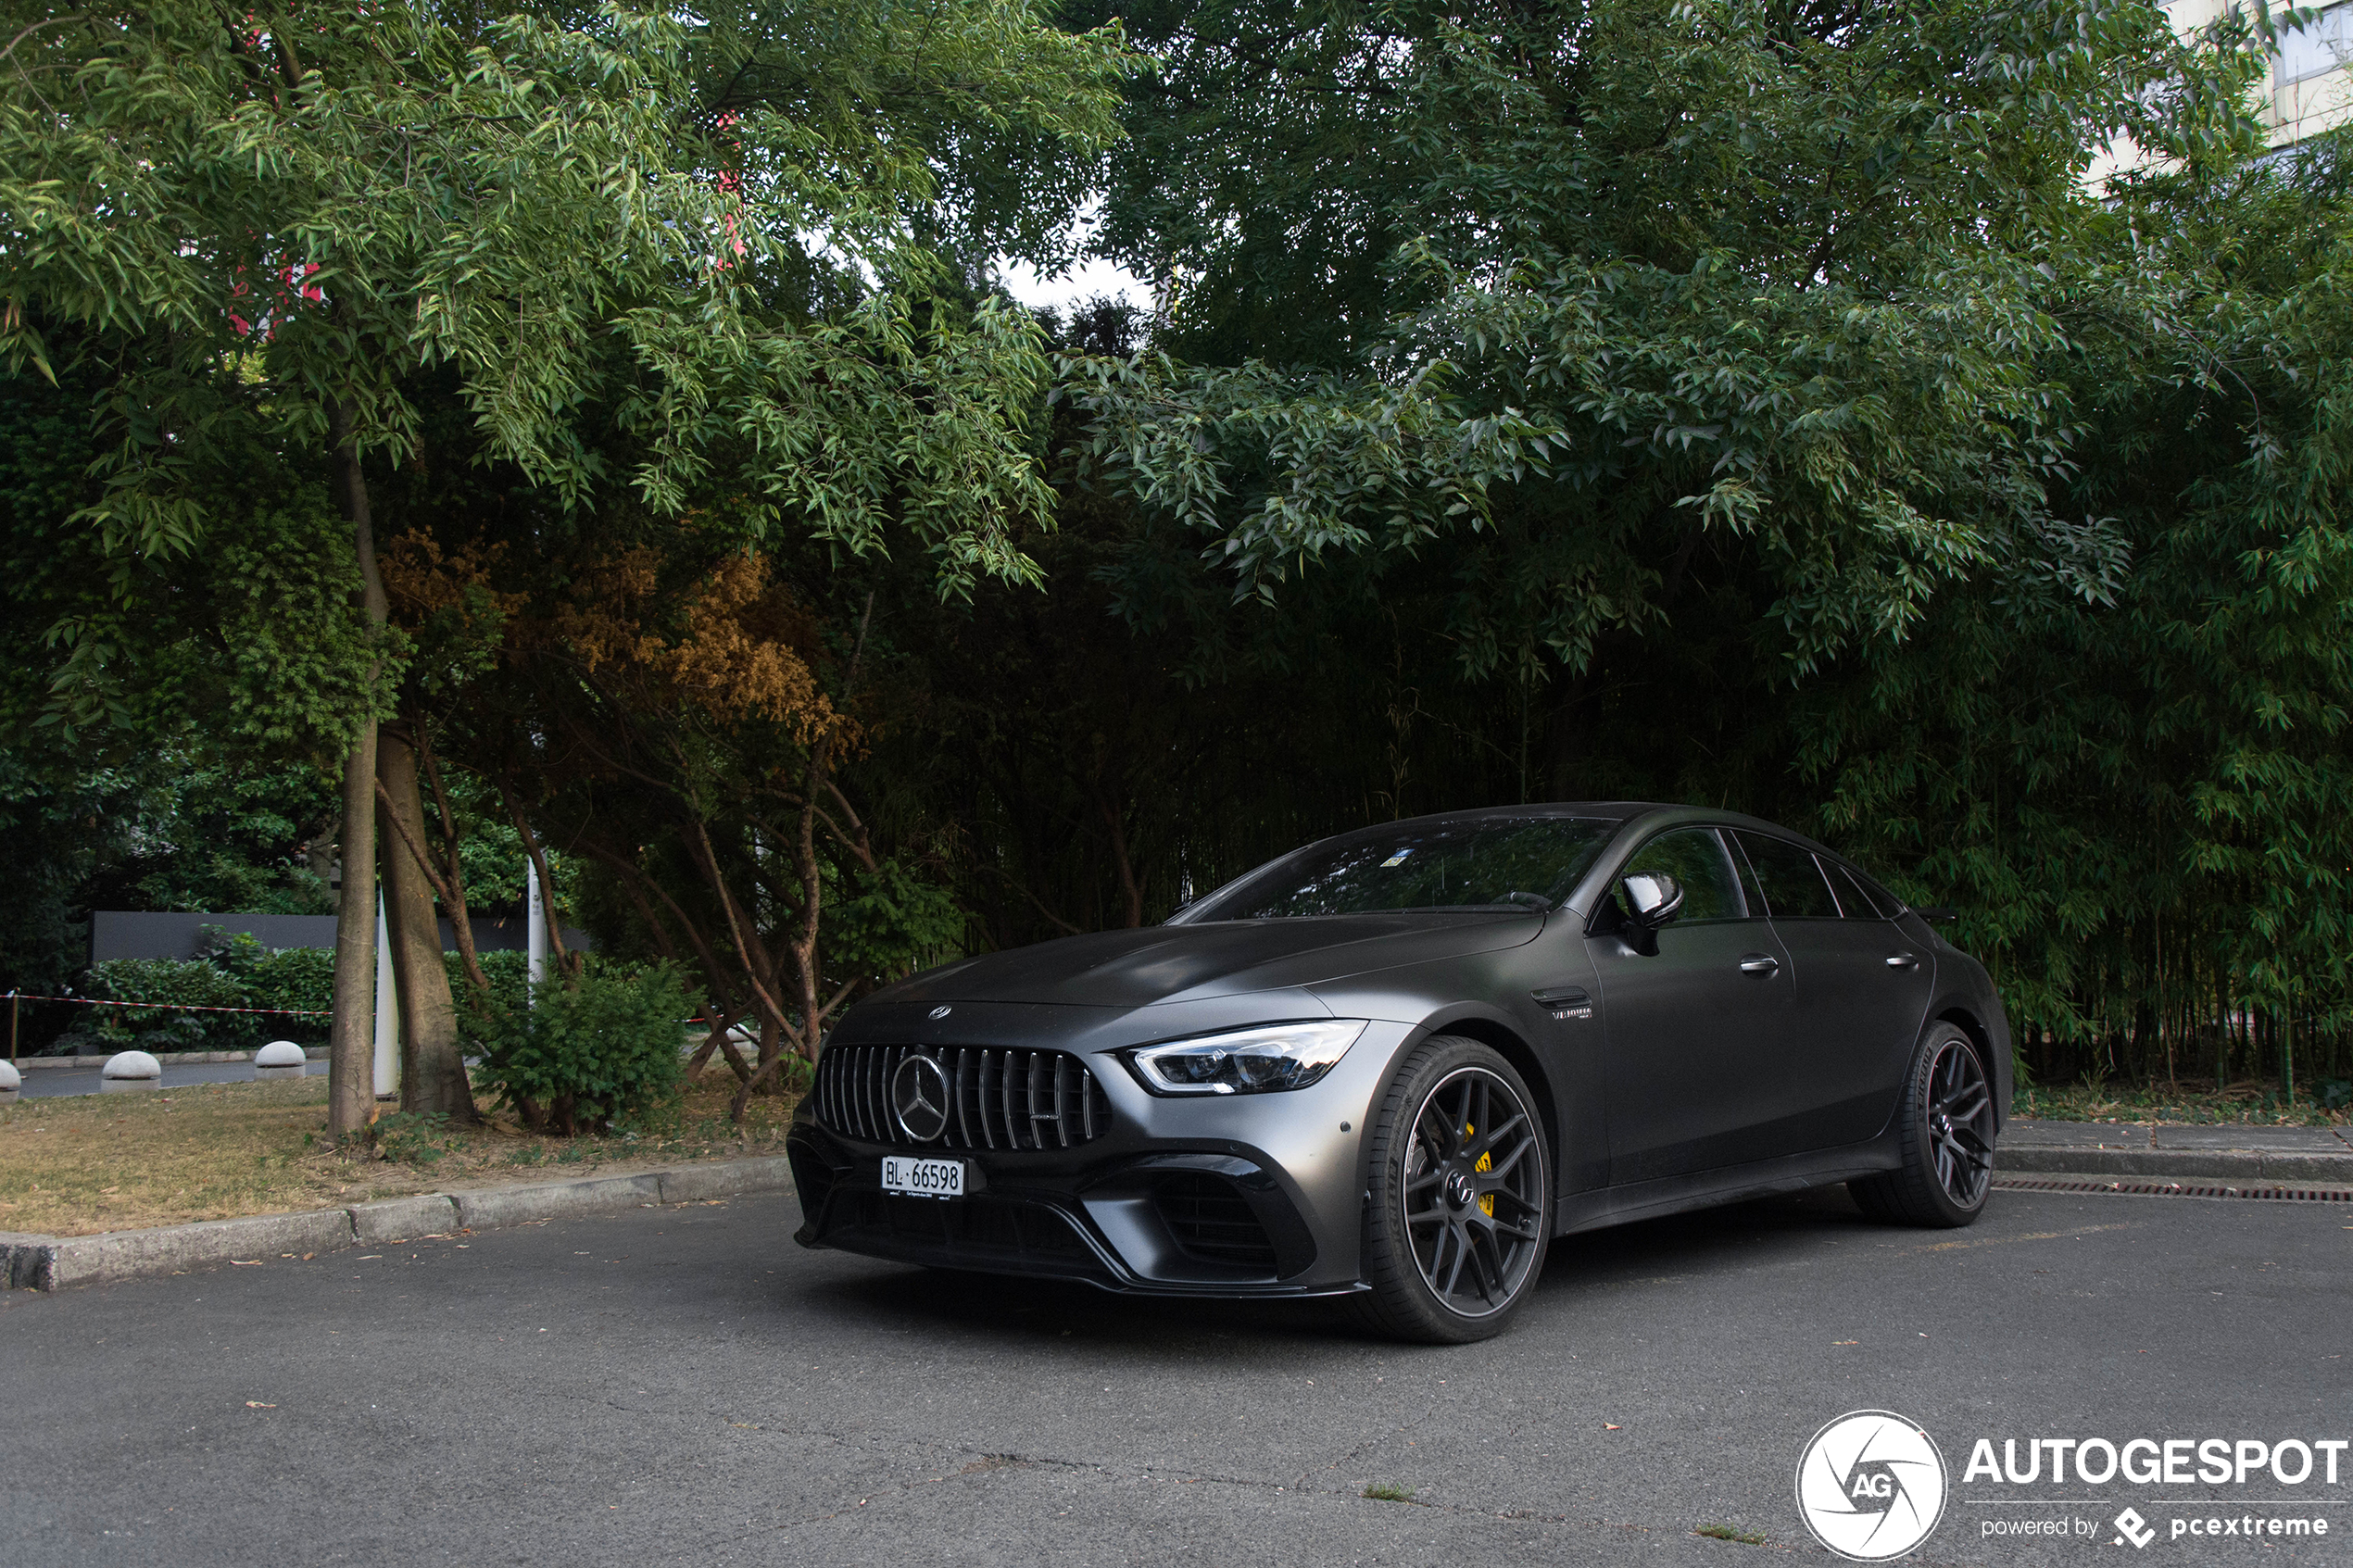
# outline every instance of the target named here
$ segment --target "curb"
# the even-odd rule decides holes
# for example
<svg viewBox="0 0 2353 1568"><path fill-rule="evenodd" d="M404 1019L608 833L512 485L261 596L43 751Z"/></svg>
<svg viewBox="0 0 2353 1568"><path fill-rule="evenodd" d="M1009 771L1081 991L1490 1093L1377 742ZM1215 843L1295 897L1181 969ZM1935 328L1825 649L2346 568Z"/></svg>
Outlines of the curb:
<svg viewBox="0 0 2353 1568"><path fill-rule="evenodd" d="M710 1200L749 1193L791 1191L793 1184L786 1157L766 1156L576 1181L422 1194L343 1208L249 1217L70 1237L0 1232L0 1286L53 1291L66 1286L113 1282L290 1252L324 1252L451 1232L504 1228L539 1221Z"/></svg>
<svg viewBox="0 0 2353 1568"><path fill-rule="evenodd" d="M2267 1183L2323 1183L2353 1185L2353 1154L2337 1155L2287 1152L2154 1150L2099 1148L2030 1148L1996 1150L1995 1175L2095 1175L2149 1177L2231 1178Z"/></svg>

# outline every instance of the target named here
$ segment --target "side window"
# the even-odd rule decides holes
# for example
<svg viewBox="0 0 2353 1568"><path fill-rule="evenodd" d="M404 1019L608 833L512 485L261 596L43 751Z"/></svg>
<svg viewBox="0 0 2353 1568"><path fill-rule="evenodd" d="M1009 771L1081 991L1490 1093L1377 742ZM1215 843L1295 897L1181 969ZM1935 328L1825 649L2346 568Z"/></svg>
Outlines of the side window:
<svg viewBox="0 0 2353 1568"><path fill-rule="evenodd" d="M1736 834L1762 888L1771 916L1776 919L1838 919L1841 913L1831 888L1812 853L1783 840L1743 831Z"/></svg>
<svg viewBox="0 0 2353 1568"><path fill-rule="evenodd" d="M1849 868L1835 862L1830 862L1832 883L1845 917L1857 920L1892 919L1899 910L1890 897Z"/></svg>
<svg viewBox="0 0 2353 1568"><path fill-rule="evenodd" d="M1643 845L1629 859L1619 876L1660 872L1672 876L1683 890L1683 901L1675 923L1743 918L1746 911L1733 863L1715 829L1694 828L1667 832ZM1623 891L1617 895L1623 903Z"/></svg>

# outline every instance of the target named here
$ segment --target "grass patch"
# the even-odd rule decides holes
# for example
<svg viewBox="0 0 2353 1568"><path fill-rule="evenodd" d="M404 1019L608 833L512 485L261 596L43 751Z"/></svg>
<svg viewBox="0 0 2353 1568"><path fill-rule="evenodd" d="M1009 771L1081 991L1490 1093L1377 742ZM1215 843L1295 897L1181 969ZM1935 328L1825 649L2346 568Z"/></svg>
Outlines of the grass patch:
<svg viewBox="0 0 2353 1568"><path fill-rule="evenodd" d="M1747 1545L1767 1545L1767 1537L1760 1534L1742 1531L1732 1524L1710 1524L1697 1527L1694 1532L1699 1536Z"/></svg>
<svg viewBox="0 0 2353 1568"><path fill-rule="evenodd" d="M1412 1488L1385 1483L1378 1483L1365 1486L1360 1495L1368 1499L1405 1502L1414 1501L1415 1493Z"/></svg>
<svg viewBox="0 0 2353 1568"><path fill-rule="evenodd" d="M324 1146L326 1079L195 1085L157 1093L50 1097L0 1105L0 1230L69 1236L341 1205L418 1193L552 1176L614 1173L698 1160L781 1153L795 1098L756 1097L740 1129L726 1122L736 1080L723 1070L690 1083L677 1115L668 1128L634 1136L550 1137L530 1133L504 1117L481 1129L457 1129L429 1119L403 1118L388 1128L381 1148L400 1158L341 1156Z"/></svg>
<svg viewBox="0 0 2353 1568"><path fill-rule="evenodd" d="M2279 1083L2244 1079L2218 1090L2212 1079L2182 1078L2171 1084L2131 1085L2101 1080L2075 1084L2022 1087L2014 1094L2013 1110L2017 1114L2056 1121L2114 1123L2156 1123L2199 1125L2339 1126L2347 1124L2350 1108L2343 1103L2344 1090L2334 1079L2309 1085L2300 1076L2293 1102L2283 1096ZM2341 1101L2334 1107L2323 1103L2323 1098Z"/></svg>

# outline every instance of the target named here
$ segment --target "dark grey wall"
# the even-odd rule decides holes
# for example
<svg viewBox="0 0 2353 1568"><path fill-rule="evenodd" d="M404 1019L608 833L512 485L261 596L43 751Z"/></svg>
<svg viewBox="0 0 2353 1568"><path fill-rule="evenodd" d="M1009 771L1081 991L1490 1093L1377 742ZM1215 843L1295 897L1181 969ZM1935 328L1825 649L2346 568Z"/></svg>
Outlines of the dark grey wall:
<svg viewBox="0 0 2353 1568"><path fill-rule="evenodd" d="M270 948L331 948L334 944L338 917L258 914L95 911L91 920L91 962L118 959L189 959L197 953L200 927L210 925L250 935ZM469 918L475 944L479 951L523 950L527 947L526 921L521 916L499 918L477 915ZM593 948L587 934L567 926L562 929L564 942L573 948ZM444 950L455 950L454 926L446 916L438 922Z"/></svg>

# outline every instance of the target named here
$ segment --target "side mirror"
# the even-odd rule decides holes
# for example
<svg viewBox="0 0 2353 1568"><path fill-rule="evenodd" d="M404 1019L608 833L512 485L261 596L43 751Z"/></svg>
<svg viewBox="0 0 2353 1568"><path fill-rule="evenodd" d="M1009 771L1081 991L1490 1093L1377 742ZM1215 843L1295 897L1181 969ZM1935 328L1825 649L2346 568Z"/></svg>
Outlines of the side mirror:
<svg viewBox="0 0 2353 1568"><path fill-rule="evenodd" d="M1622 879L1626 908L1633 923L1642 930L1654 932L1675 918L1684 899L1684 891L1675 878L1664 872L1632 874Z"/></svg>

